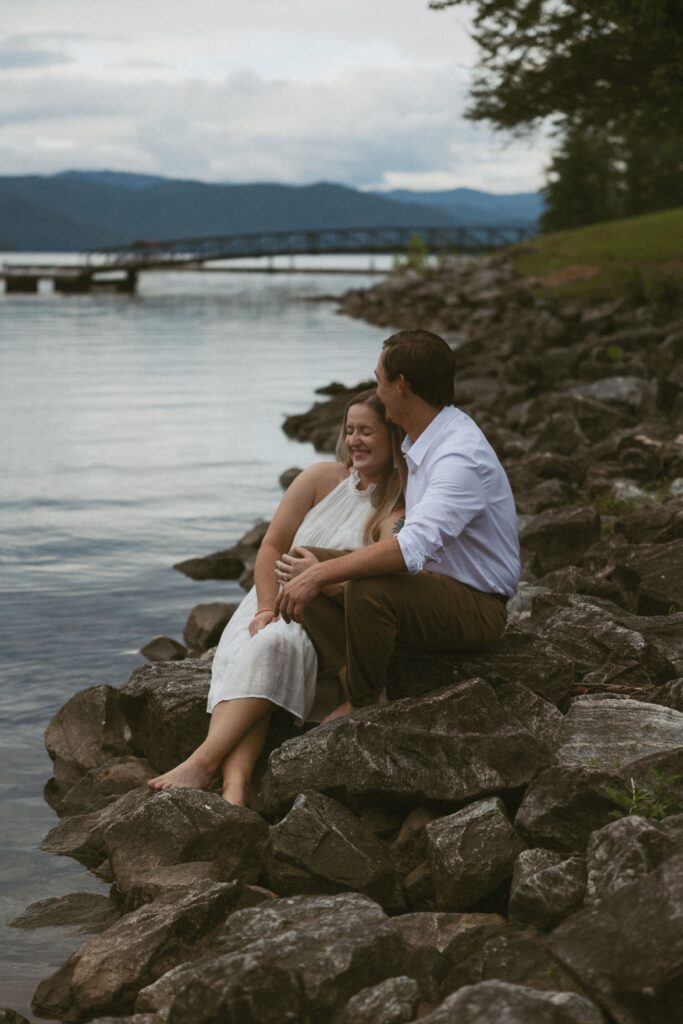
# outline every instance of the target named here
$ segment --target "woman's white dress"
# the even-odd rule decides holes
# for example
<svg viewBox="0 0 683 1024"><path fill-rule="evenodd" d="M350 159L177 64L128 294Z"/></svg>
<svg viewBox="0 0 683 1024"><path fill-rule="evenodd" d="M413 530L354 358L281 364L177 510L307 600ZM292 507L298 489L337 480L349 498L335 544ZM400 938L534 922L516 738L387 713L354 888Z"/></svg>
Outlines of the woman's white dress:
<svg viewBox="0 0 683 1024"><path fill-rule="evenodd" d="M299 722L318 717L314 712L316 698L317 654L303 627L297 623L287 623L282 619L270 623L254 636L250 636L248 627L257 610L256 589L251 588L223 632L214 657L207 709L210 713L219 702L240 697L258 697L265 698L292 713ZM307 513L293 539L292 546L313 546L337 549L356 549L363 546L363 529L373 510L371 496L374 486L358 491L358 474L352 470L349 476Z"/></svg>

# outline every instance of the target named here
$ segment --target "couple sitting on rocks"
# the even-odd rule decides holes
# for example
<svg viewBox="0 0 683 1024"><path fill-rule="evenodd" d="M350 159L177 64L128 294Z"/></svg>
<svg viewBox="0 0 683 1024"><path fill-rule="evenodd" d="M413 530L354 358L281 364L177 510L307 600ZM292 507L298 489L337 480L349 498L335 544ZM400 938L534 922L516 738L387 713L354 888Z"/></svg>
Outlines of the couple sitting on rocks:
<svg viewBox="0 0 683 1024"><path fill-rule="evenodd" d="M466 652L491 644L505 628L507 599L515 592L519 576L519 551L514 501L507 476L483 433L467 415L453 406L454 354L444 340L427 331L401 331L385 341L376 369L377 389L354 396L347 407L338 444L338 462L317 463L300 474L287 490L263 540L255 565L255 585L226 627L214 658L208 708L212 715L206 740L178 767L148 782L153 789L206 788L222 765L224 799L244 806L248 783L266 739L270 718L276 706L291 712L299 722L319 719L324 680L335 681L338 704L323 722L385 700L386 671L397 640L422 651ZM338 705L340 678L346 698Z"/></svg>

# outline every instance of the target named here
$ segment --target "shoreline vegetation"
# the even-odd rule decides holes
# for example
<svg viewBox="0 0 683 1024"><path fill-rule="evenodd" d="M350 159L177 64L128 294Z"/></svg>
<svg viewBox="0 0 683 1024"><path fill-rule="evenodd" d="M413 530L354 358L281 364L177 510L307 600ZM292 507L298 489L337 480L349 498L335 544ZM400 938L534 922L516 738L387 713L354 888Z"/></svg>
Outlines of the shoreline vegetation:
<svg viewBox="0 0 683 1024"><path fill-rule="evenodd" d="M680 1010L683 870L683 314L679 250L615 257L598 239L612 224L543 239L511 253L395 273L379 284L341 296L339 312L393 330L417 325L440 332L457 348L456 403L479 422L507 469L518 504L524 573L502 640L477 655L432 657L405 648L392 659L389 703L316 728L297 730L277 716L245 810L226 804L217 792L148 790L146 779L183 759L203 736L211 654L232 606L198 605L189 618L183 644L164 637L122 687L98 686L79 692L56 714L45 735L55 771L45 796L61 818L42 844L45 850L75 858L112 887L109 897L78 894L33 904L15 926L77 925L91 936L36 990L35 1014L75 1024L257 1024L303 1021L344 1023L463 1020L483 1024L500 1019L569 1024L677 1024ZM331 453L342 409L353 390L329 384L311 410L284 421L286 434ZM265 524L258 524L232 548L175 566L195 579L241 579L246 588ZM616 264L638 269L643 287L632 287ZM582 265L600 268L590 276L567 272ZM665 266L667 287L649 284Z"/></svg>

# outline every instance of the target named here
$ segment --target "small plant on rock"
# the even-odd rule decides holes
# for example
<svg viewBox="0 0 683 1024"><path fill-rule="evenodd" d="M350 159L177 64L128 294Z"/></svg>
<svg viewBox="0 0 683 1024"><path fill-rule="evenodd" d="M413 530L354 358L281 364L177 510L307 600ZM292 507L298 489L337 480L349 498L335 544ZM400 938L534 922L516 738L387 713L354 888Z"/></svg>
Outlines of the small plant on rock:
<svg viewBox="0 0 683 1024"><path fill-rule="evenodd" d="M666 773L653 768L648 771L646 779L639 785L632 776L624 790L606 786L604 793L619 807L610 812L610 817L617 818L633 815L660 820L670 815L683 812L683 801L677 785L683 777L680 773Z"/></svg>

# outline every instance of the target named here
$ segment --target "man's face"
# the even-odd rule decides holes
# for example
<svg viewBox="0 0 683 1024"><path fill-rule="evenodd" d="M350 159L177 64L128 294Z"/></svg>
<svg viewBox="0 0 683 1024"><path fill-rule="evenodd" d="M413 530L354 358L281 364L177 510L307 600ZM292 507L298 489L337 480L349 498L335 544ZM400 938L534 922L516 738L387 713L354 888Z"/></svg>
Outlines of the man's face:
<svg viewBox="0 0 683 1024"><path fill-rule="evenodd" d="M388 418L395 422L398 422L394 415L399 412L398 380L390 381L386 379L383 363L385 353L381 352L375 372L375 376L377 383L377 392L378 396L386 408Z"/></svg>

